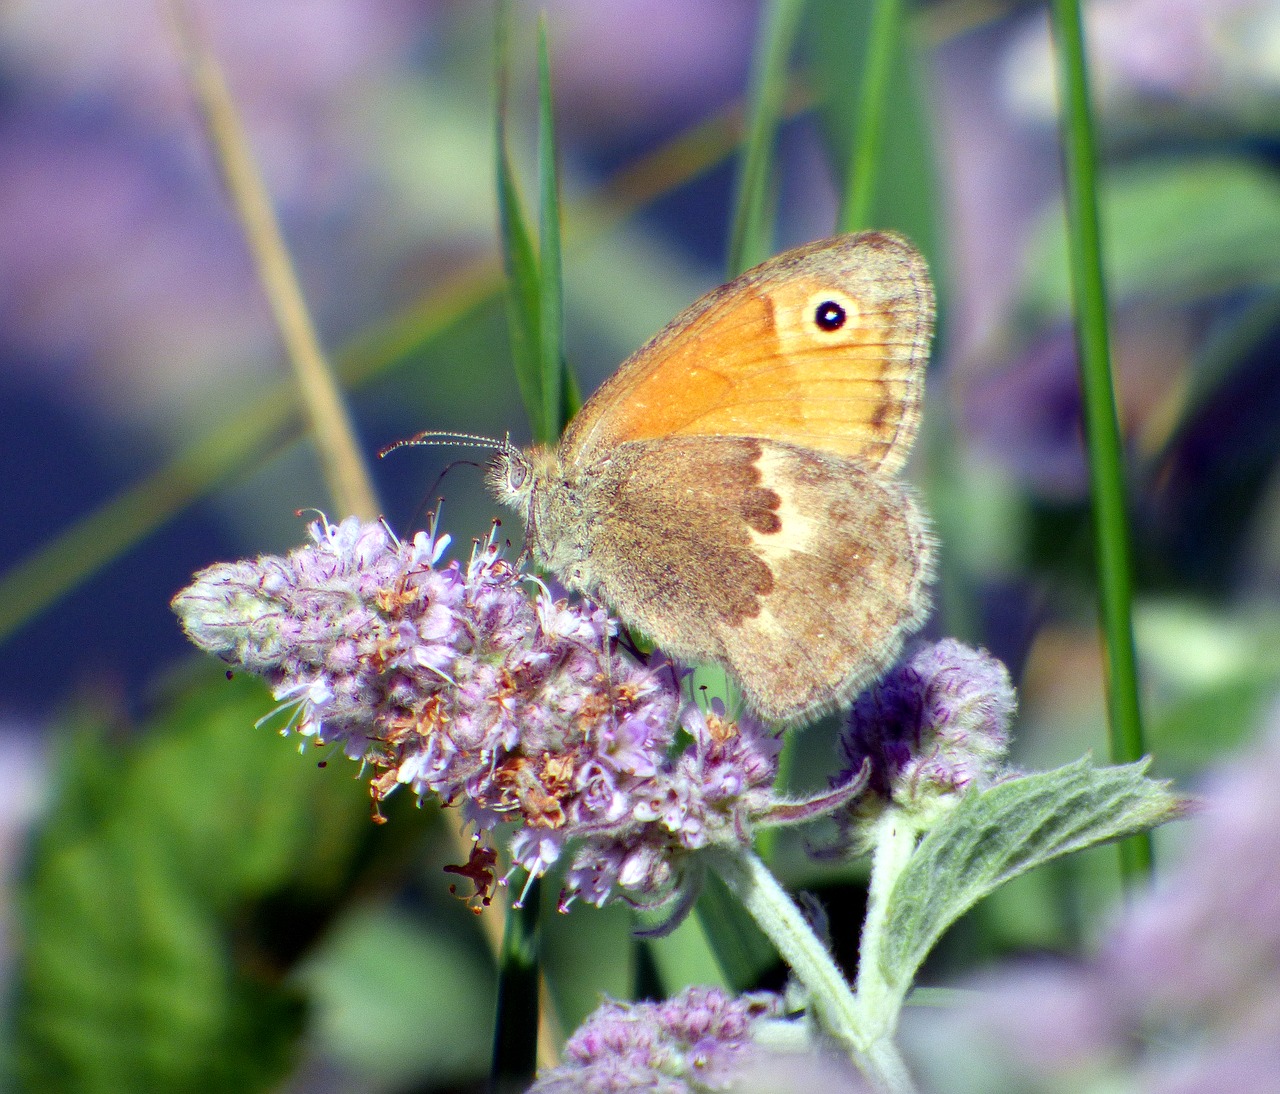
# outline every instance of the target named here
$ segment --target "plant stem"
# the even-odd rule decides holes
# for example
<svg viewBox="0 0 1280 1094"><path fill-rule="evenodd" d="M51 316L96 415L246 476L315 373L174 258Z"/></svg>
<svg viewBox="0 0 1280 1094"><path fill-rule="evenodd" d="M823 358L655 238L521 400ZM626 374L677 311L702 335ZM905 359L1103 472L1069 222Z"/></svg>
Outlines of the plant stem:
<svg viewBox="0 0 1280 1094"><path fill-rule="evenodd" d="M1107 695L1113 762L1135 762L1145 751L1140 713L1132 620L1131 555L1121 446L1110 364L1106 293L1101 252L1101 233L1097 201L1097 168L1079 0L1051 0L1051 21L1058 54L1061 136L1064 166L1069 248L1079 366L1084 408L1084 427L1092 494L1101 615L1107 656ZM1151 837L1144 833L1120 844L1122 875L1132 885L1151 873Z"/></svg>
<svg viewBox="0 0 1280 1094"><path fill-rule="evenodd" d="M813 1012L826 1032L842 1045L863 1074L884 1094L913 1094L914 1088L904 1063L890 1039L869 1036L863 1026L863 1010L824 943L816 936L803 914L758 856L746 849L723 848L710 853L718 873L767 935L810 996Z"/></svg>
<svg viewBox="0 0 1280 1094"><path fill-rule="evenodd" d="M873 1041L890 1041L895 1034L900 1011L908 985L894 985L884 978L880 956L890 896L898 879L914 851L917 831L898 810L890 806L877 822L873 831L873 852L866 919L863 926L856 983L856 998L860 1027L871 1032Z"/></svg>

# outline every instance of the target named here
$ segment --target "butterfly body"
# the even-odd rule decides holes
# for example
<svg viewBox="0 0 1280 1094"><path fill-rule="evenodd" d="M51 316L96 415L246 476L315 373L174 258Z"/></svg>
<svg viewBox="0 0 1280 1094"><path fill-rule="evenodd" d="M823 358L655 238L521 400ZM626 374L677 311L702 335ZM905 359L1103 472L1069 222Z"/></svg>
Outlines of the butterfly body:
<svg viewBox="0 0 1280 1094"><path fill-rule="evenodd" d="M847 702L890 664L927 613L933 542L912 491L894 478L914 435L933 308L931 288L920 256L894 235L868 233L815 243L770 261L701 299L628 360L589 400L555 449L503 449L490 472L490 485L499 499L521 513L532 558L570 588L598 598L678 660L720 662L736 677L751 708L770 720L795 724Z"/></svg>

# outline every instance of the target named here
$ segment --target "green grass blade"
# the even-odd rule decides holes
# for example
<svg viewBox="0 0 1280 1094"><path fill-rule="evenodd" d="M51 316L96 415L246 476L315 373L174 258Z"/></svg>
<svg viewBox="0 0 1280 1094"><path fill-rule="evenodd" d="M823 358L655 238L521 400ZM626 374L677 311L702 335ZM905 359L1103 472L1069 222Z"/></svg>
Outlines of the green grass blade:
<svg viewBox="0 0 1280 1094"><path fill-rule="evenodd" d="M774 141L787 90L788 66L803 8L803 0L772 0L763 15L761 36L757 44L751 81L748 132L739 174L727 266L731 277L765 259L772 251L769 203Z"/></svg>
<svg viewBox="0 0 1280 1094"><path fill-rule="evenodd" d="M535 441L552 446L581 402L580 390L566 367L563 339L563 290L560 200L549 53L545 16L539 22L538 55L538 134L539 238L537 254L521 210L507 152L505 130L509 2L500 7L497 45L499 81L499 185L503 214L503 241L507 260L509 309L513 316L513 355L524 376L521 383ZM539 915L540 887L535 880L529 887L522 907L509 909L499 967L499 994L490 1089L500 1092L525 1090L536 1072L541 964Z"/></svg>
<svg viewBox="0 0 1280 1094"><path fill-rule="evenodd" d="M902 12L902 0L875 0L856 112L858 119L839 222L839 231L860 231L874 226L871 222L875 182L880 171L888 92L894 62L898 51Z"/></svg>
<svg viewBox="0 0 1280 1094"><path fill-rule="evenodd" d="M503 0L498 5L495 49L498 93L496 117L498 182L508 317L514 366L535 441L548 444L558 433L546 433L553 406L558 413L562 394L548 390L542 358L545 340L543 302L544 284L539 261L521 205L510 162L506 137L507 96L509 77L508 28L511 22L511 0ZM497 1094L513 1094L528 1087L536 1073L538 1031L541 1017L538 986L540 975L539 885L533 881L521 907L508 907L498 967L498 993L489 1089Z"/></svg>
<svg viewBox="0 0 1280 1094"><path fill-rule="evenodd" d="M885 0L853 5L843 0L808 0L798 53L805 77L818 99L817 122L839 180L841 199L837 226L846 230L891 229L905 234L936 267L940 253L936 169L926 81L920 69L919 30L904 0ZM947 286L940 285L944 306Z"/></svg>
<svg viewBox="0 0 1280 1094"><path fill-rule="evenodd" d="M499 961L499 983L490 1089L495 1094L515 1094L528 1088L536 1072L539 1021L540 935L540 883L536 881L529 886L520 907L508 906L502 950Z"/></svg>
<svg viewBox="0 0 1280 1094"><path fill-rule="evenodd" d="M787 93L789 62L802 19L804 0L772 0L762 15L760 36L756 46L750 89L746 139L742 150L727 264L727 275L732 277L766 259L772 251L772 229L769 197L776 132ZM699 668L693 679L693 686L708 685L712 694L723 694L728 710L741 706L735 683L719 669ZM720 950L730 932L707 931L721 964L733 964L734 956ZM762 854L769 855L773 848L773 833L762 833ZM706 904L699 903L699 915L706 917ZM744 933L750 925L739 925ZM734 905L735 914L741 911Z"/></svg>
<svg viewBox="0 0 1280 1094"><path fill-rule="evenodd" d="M767 258L773 251L773 230L770 198L775 138L788 95L789 64L804 11L804 0L771 0L762 16L760 35L756 45L749 95L747 134L741 157L727 265L728 276L733 277ZM712 882L700 898L695 910L704 928L703 935L718 965L734 985L744 988L771 956L771 950L739 903L723 894ZM719 666L699 666L689 683L695 695L704 686L708 694L722 696L727 710L737 710L743 705L736 685Z"/></svg>
<svg viewBox="0 0 1280 1094"><path fill-rule="evenodd" d="M540 338L539 354L543 404L543 416L538 438L549 446L557 440L565 424L565 362L563 332L563 289L559 185L548 43L545 16L540 20L538 52L539 94L539 144L538 148L540 241L539 298Z"/></svg>
<svg viewBox="0 0 1280 1094"><path fill-rule="evenodd" d="M354 425L331 365L324 352L268 192L218 60L182 0L172 0L169 6L184 52L190 83L204 118L207 135L232 206L238 218L264 294L271 309L309 419L321 469L338 513L373 520L382 512Z"/></svg>
<svg viewBox="0 0 1280 1094"><path fill-rule="evenodd" d="M539 282L538 259L511 165L506 131L509 75L509 2L499 5L495 38L496 102L496 176L500 222L500 235L506 284L506 304L513 365L518 385L534 437L541 441L546 414L540 358L542 335L539 319Z"/></svg>
<svg viewBox="0 0 1280 1094"><path fill-rule="evenodd" d="M867 10L835 0L810 0L802 30L801 55L807 66L807 75L823 100L819 119L837 162L845 163L844 191L837 230L850 231L873 227L875 214L882 212L874 181L884 173L886 116L892 88L899 116L905 113L903 82L909 74L902 62L902 0L878 0ZM785 789L795 766L797 750L803 747L802 734L790 733L779 761L778 785ZM757 850L769 862L777 847L777 830L766 830L758 839ZM897 136L915 139L920 135L912 126ZM857 57L861 49L861 70L848 59ZM894 118L896 123L909 127L910 118Z"/></svg>
<svg viewBox="0 0 1280 1094"><path fill-rule="evenodd" d="M1097 195L1097 166L1079 0L1052 0L1051 19L1057 50L1070 262L1099 578L1101 611L1107 658L1107 698L1113 760L1118 763L1135 762L1145 752L1140 713L1132 619L1131 555L1121 446L1110 364L1106 292L1103 274ZM1130 883L1151 871L1151 842L1143 835L1121 843L1122 873Z"/></svg>
<svg viewBox="0 0 1280 1094"><path fill-rule="evenodd" d="M825 56L833 46L841 53L845 38L856 36L863 14L841 4L811 4L805 28L805 43L817 83L828 99L826 109L840 115L855 117L838 230L849 231L870 227L873 181L880 166L881 136L890 76L896 56L901 0L875 0L863 67L856 94L850 94L847 83L848 65ZM779 761L777 786L787 787L801 740L799 733L788 734ZM759 835L756 849L766 862L770 861L777 848L777 830L767 830Z"/></svg>
<svg viewBox="0 0 1280 1094"><path fill-rule="evenodd" d="M538 353L541 337L538 321L537 298L538 275L532 240L524 223L518 195L504 153L499 158L503 166L499 173L500 218L505 275L505 294L513 367L524 406L534 434L539 436L544 404Z"/></svg>

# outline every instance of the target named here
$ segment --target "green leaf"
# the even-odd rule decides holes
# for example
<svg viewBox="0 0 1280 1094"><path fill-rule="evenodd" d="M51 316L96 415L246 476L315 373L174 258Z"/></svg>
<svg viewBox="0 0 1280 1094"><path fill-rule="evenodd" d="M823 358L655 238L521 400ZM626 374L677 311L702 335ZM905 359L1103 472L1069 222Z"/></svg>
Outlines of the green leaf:
<svg viewBox="0 0 1280 1094"><path fill-rule="evenodd" d="M383 905L360 907L333 929L298 976L314 996L318 1031L328 1057L368 1085L361 1089L398 1090L423 1089L422 1080L429 1075L433 1089L474 1080L488 1070L495 994L493 962L483 944L466 945L426 910L414 915Z"/></svg>
<svg viewBox="0 0 1280 1094"><path fill-rule="evenodd" d="M1240 747L1258 729L1280 686L1280 614L1265 604L1224 612L1192 600L1173 598L1140 602L1135 622L1144 669L1157 699L1152 704L1150 735L1164 773L1193 774L1225 753Z"/></svg>
<svg viewBox="0 0 1280 1094"><path fill-rule="evenodd" d="M1166 784L1146 777L1147 761L1118 767L1095 767L1088 758L1055 770L1023 776L968 795L919 844L891 893L880 955L883 977L894 989L905 993L922 962L949 926L981 899L1010 879L1062 855L1145 831L1179 815L1181 806Z"/></svg>
<svg viewBox="0 0 1280 1094"><path fill-rule="evenodd" d="M637 943L633 936L634 913L622 903L607 904L601 909L580 901L573 904L567 913L548 915L543 924L543 969L556 1016L563 1031L575 1029L600 1003L601 994L620 999L632 997L636 977ZM553 874L546 881L548 891L559 892L560 876Z"/></svg>
<svg viewBox="0 0 1280 1094"><path fill-rule="evenodd" d="M740 165L727 266L731 278L764 260L773 251L769 208L774 142L787 87L788 64L803 8L803 0L771 0L762 18L761 35L756 47L751 80L748 131Z"/></svg>
<svg viewBox="0 0 1280 1094"><path fill-rule="evenodd" d="M731 980L720 961L721 951L712 944L707 931L708 917L704 912L711 904L700 901L698 914L687 916L670 934L644 940L641 946L652 959L655 976L665 996L669 998L694 985L711 985L731 990L744 990L758 986L760 972L775 965L778 957L771 944L760 934L765 951L752 975L742 976L741 970L734 969L736 980ZM728 903L739 916L745 914L740 903L725 894ZM721 925L717 922L712 933L719 935ZM759 933L759 928L750 920L753 928Z"/></svg>
<svg viewBox="0 0 1280 1094"><path fill-rule="evenodd" d="M1280 285L1280 181L1271 173L1242 159L1182 160L1117 167L1104 175L1100 187L1106 278L1110 296L1117 302L1144 296L1178 304L1248 285ZM1071 301L1065 228L1058 206L1047 209L1033 234L1028 248L1022 305L1029 322L1042 323L1068 314Z"/></svg>
<svg viewBox="0 0 1280 1094"><path fill-rule="evenodd" d="M540 366L543 397L543 419L540 432L542 443L550 445L557 440L565 424L566 370L563 336L564 314L559 185L548 43L545 13L539 23L539 131L538 154L540 232L539 281Z"/></svg>
<svg viewBox="0 0 1280 1094"><path fill-rule="evenodd" d="M694 910L702 928L703 941L709 946L725 979L733 990L741 991L756 987L762 975L777 962L777 954L773 945L717 874L709 872Z"/></svg>
<svg viewBox="0 0 1280 1094"><path fill-rule="evenodd" d="M380 829L371 824L368 793L347 769L323 770L298 755L297 743L253 724L274 702L256 680L217 676L171 702L151 724L128 741L111 739L108 728L88 719L67 739L47 820L37 828L17 896L21 934L16 960L12 1051L19 1080L26 1089L245 1091L275 1089L293 1062L307 1013L305 998L284 978L372 868L421 832L413 811Z"/></svg>
<svg viewBox="0 0 1280 1094"><path fill-rule="evenodd" d="M508 320L513 366L534 438L545 442L543 428L546 418L541 359L543 337L540 320L541 285L538 259L511 165L506 132L509 70L508 44L509 3L500 4L496 24L496 174Z"/></svg>
<svg viewBox="0 0 1280 1094"><path fill-rule="evenodd" d="M810 80L821 97L817 118L840 181L845 227L893 229L906 234L937 269L934 147L914 46L891 0L853 4L840 0L809 0L800 44ZM877 88L883 107L876 107Z"/></svg>

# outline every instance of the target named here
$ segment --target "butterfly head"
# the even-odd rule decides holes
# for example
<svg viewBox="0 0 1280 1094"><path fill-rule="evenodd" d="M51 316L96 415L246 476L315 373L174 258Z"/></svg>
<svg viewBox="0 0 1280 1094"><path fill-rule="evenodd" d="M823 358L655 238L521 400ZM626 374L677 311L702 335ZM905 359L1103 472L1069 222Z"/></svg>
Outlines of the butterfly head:
<svg viewBox="0 0 1280 1094"><path fill-rule="evenodd" d="M537 446L521 449L507 442L494 456L487 473L487 486L499 502L520 514L525 527L525 549L540 567L552 573L570 588L584 590L588 579L583 567L582 546L586 521L579 485L567 478L558 449Z"/></svg>
<svg viewBox="0 0 1280 1094"><path fill-rule="evenodd" d="M500 503L525 515L528 511L533 492L535 476L531 453L527 453L511 443L508 438L494 456L486 472L487 486Z"/></svg>

